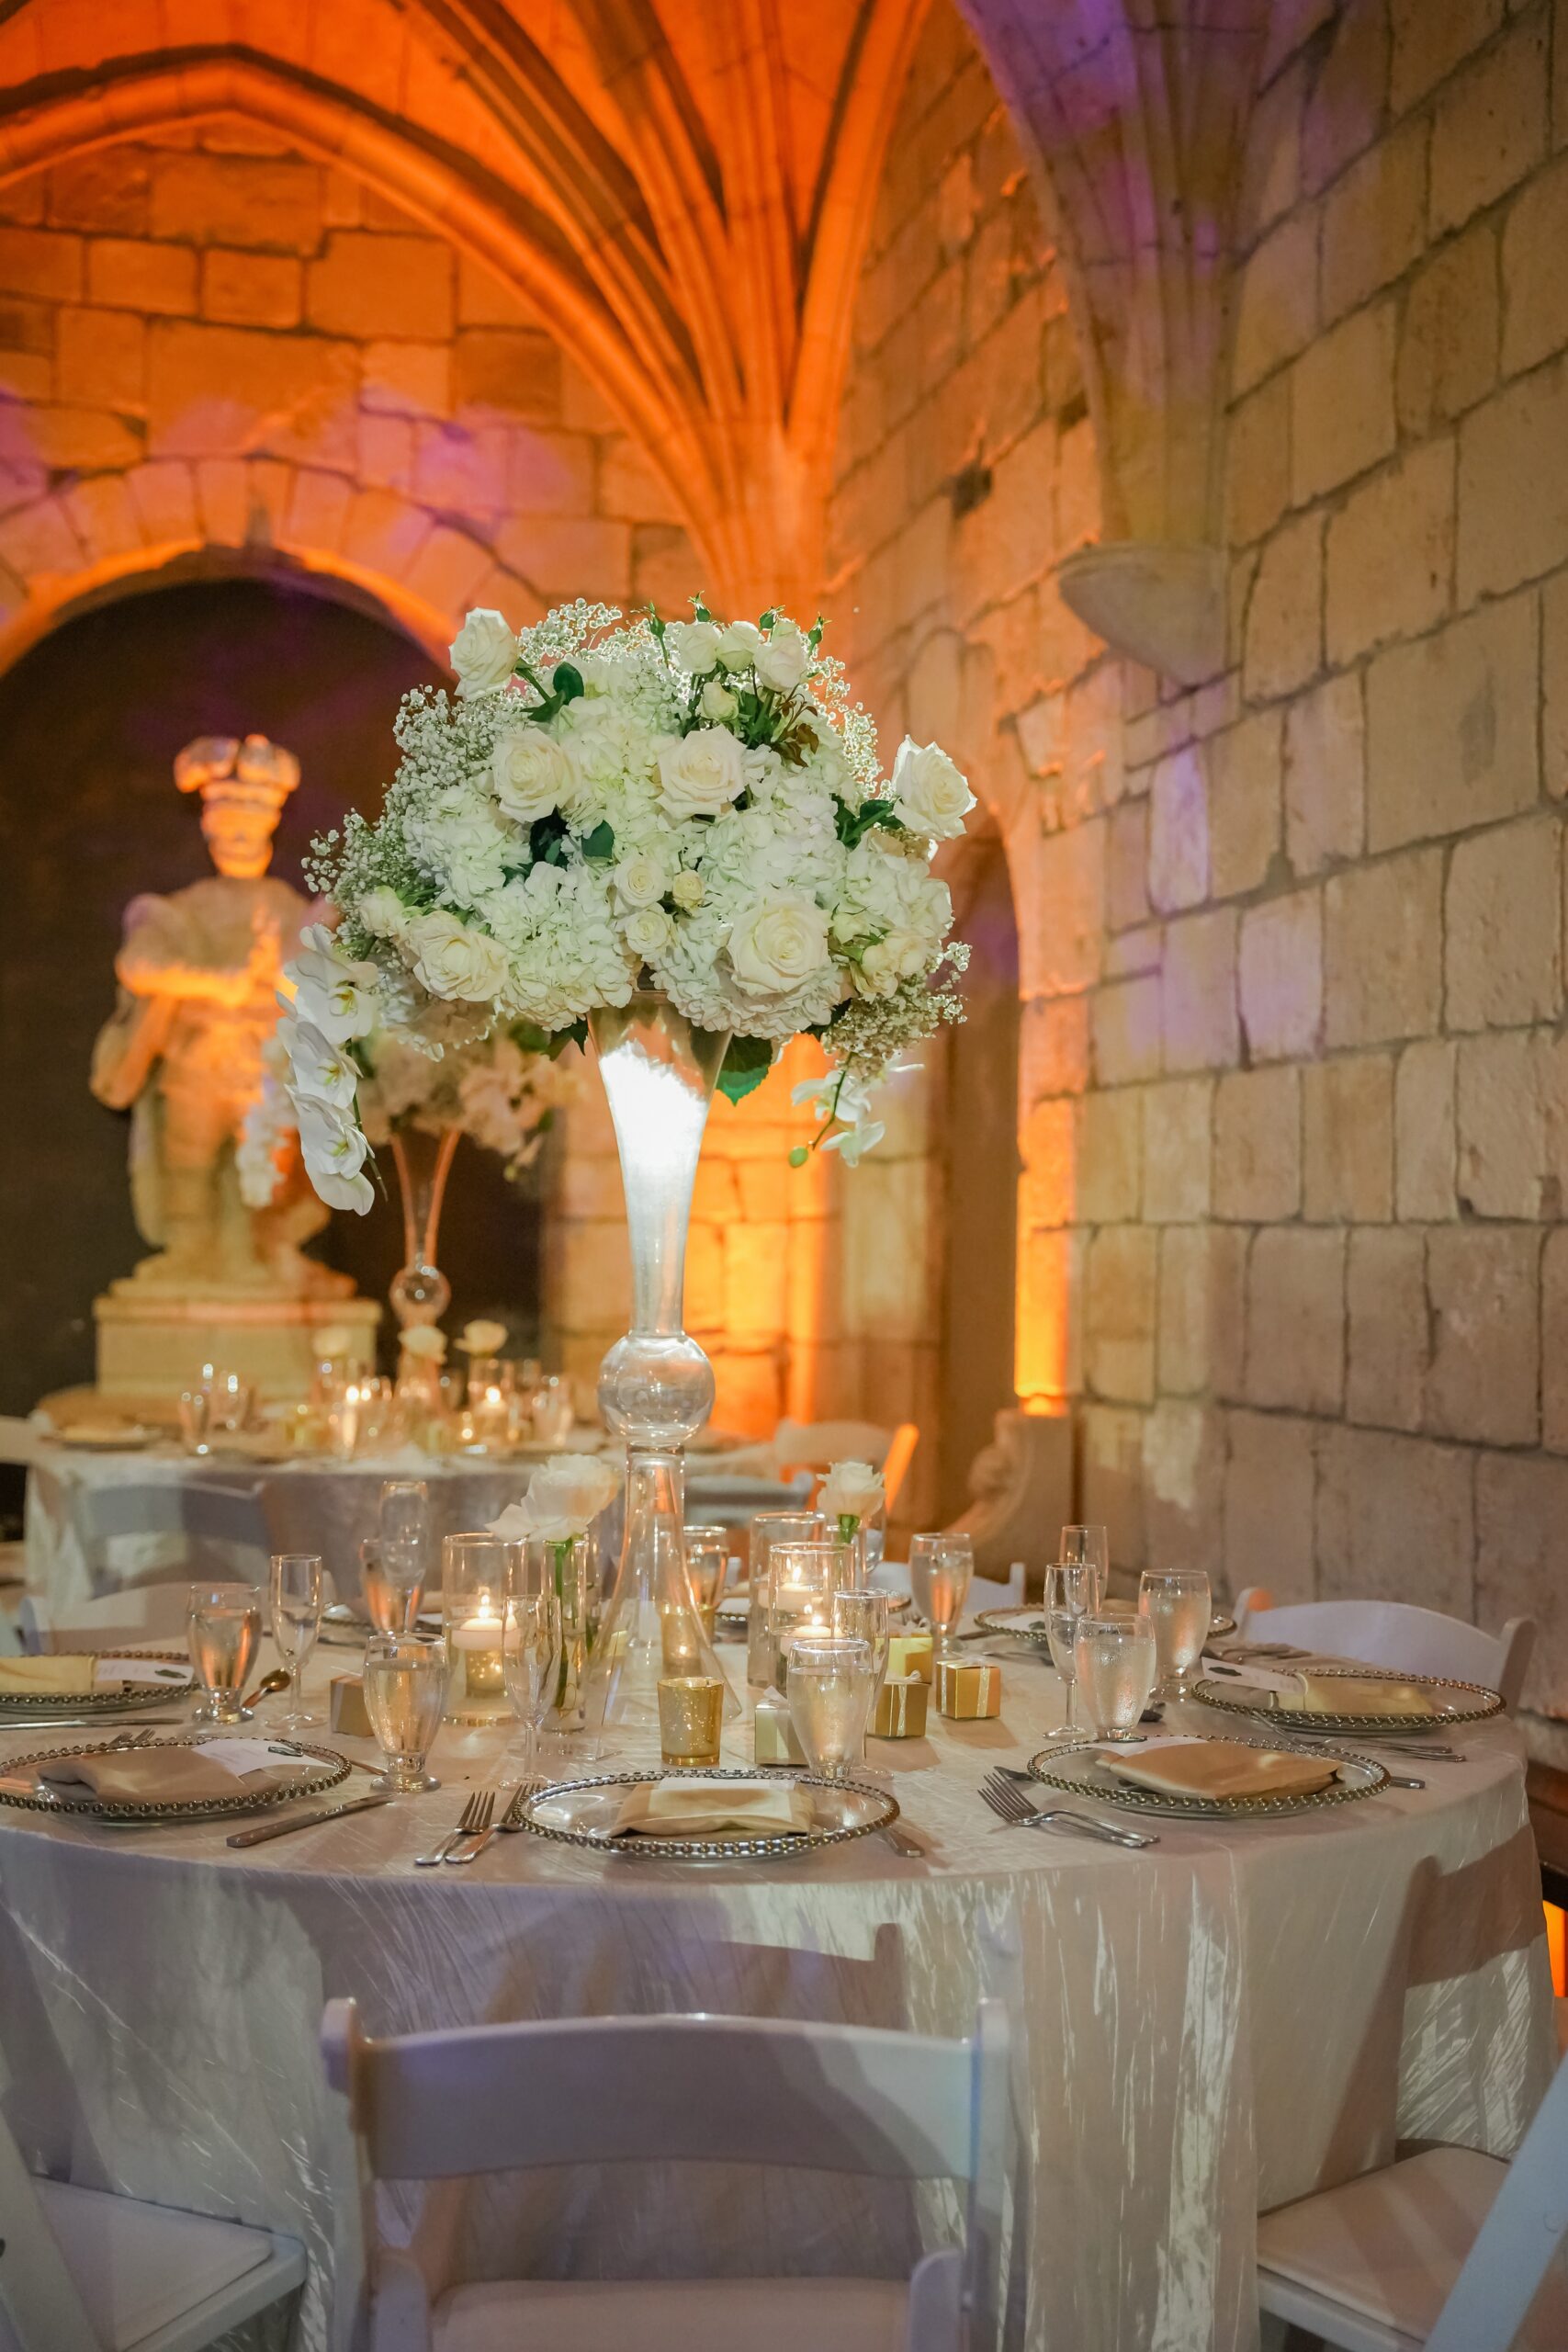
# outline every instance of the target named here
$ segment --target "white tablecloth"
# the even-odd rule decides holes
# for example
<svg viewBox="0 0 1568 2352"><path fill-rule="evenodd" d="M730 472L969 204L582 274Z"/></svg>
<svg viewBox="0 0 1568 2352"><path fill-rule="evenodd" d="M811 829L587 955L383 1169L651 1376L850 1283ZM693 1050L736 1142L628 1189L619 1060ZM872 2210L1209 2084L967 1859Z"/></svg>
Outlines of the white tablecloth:
<svg viewBox="0 0 1568 2352"><path fill-rule="evenodd" d="M1252 2269L1254 2212L1388 2160L1399 2137L1436 2137L1510 2153L1547 2080L1552 2038L1538 1878L1516 1739L1505 1724L1465 1738L1466 1761L1425 1767L1429 1785L1312 1816L1219 1831L1160 1823L1160 1843L1141 1854L999 1826L976 1794L984 1767L1026 1758L1058 1711L1055 1676L1024 1660L1007 1669L1000 1722L936 1725L929 1741L872 1746L932 1857L906 1860L874 1838L796 1864L687 1870L587 1856L523 1836L496 1839L474 1869L414 1872L411 1859L456 1818L464 1781L502 1778L502 1735L447 1732L434 1755L443 1791L235 1854L219 1826L112 1834L0 1808L0 2034L15 2081L8 2109L31 2161L80 2181L297 2231L309 2245L312 2278L294 2339L313 2351L330 2340L333 2251L329 2110L315 2049L322 2001L352 1993L372 2034L502 2018L682 2009L842 2018L958 2035L986 1990L1010 2006L1029 2180L1010 2236L1008 2343L1089 2352L1249 2352L1257 2340ZM953 2223L942 2198L919 2212L838 2178L714 2170L468 2183L398 2209L436 2278L681 2273L719 2265L739 2273L908 2267L918 2239ZM750 1726L726 1747L750 1761Z"/></svg>

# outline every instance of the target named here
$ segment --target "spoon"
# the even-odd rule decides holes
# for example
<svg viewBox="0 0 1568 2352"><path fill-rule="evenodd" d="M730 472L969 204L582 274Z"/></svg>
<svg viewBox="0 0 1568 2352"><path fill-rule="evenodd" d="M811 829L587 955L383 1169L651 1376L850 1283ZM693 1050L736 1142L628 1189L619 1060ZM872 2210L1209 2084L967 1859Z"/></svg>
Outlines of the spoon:
<svg viewBox="0 0 1568 2352"><path fill-rule="evenodd" d="M249 1715L263 1698L288 1688L291 1678L287 1669L277 1668L270 1671L262 1679L255 1688L242 1702L242 1713Z"/></svg>

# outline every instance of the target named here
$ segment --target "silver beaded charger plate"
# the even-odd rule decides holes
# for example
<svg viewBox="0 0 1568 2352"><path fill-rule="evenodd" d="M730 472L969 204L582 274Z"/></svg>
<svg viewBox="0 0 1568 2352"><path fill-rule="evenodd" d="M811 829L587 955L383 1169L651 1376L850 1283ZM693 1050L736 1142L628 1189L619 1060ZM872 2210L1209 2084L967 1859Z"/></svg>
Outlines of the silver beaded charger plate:
<svg viewBox="0 0 1568 2352"><path fill-rule="evenodd" d="M1503 1711L1501 1694L1483 1686L1451 1679L1353 1667L1314 1667L1314 1679L1342 1680L1348 1685L1346 1708L1330 1713L1282 1707L1273 1702L1280 1695L1259 1690L1246 1697L1247 1685L1201 1678L1192 1685L1192 1696L1209 1707L1290 1731L1365 1738L1427 1737L1434 1729L1486 1720ZM1369 1679L1404 1681L1426 1691L1432 1702L1432 1713L1409 1716L1356 1711L1353 1702L1355 1682Z"/></svg>
<svg viewBox="0 0 1568 2352"><path fill-rule="evenodd" d="M194 1686L188 1658L179 1652L138 1652L149 1666L177 1666L184 1669L181 1675L154 1682L141 1680L112 1683L83 1692L42 1689L0 1693L0 1726L21 1727L35 1717L54 1718L65 1713L73 1716L109 1717L145 1707L168 1704L171 1699L187 1696ZM129 1654L124 1646L113 1652L94 1653L94 1657L123 1657Z"/></svg>
<svg viewBox="0 0 1568 2352"><path fill-rule="evenodd" d="M988 1634L1001 1635L1043 1650L1049 1646L1043 1610L1040 1604L1029 1606L981 1611L976 1613L976 1624ZM1214 1612L1210 1621L1209 1638L1223 1637L1236 1631L1235 1617L1224 1612ZM1135 1604L1125 1602L1114 1605L1126 1613L1134 1613Z"/></svg>
<svg viewBox="0 0 1568 2352"><path fill-rule="evenodd" d="M1328 1788L1304 1795L1234 1798L1186 1797L1142 1788L1118 1778L1100 1756L1085 1749L1058 1754L1047 1749L1031 1758L1028 1768L1032 1779L1045 1786L1128 1810L1179 1818L1236 1821L1281 1817L1341 1805L1377 1794L1389 1776L1377 1761L1330 1749L1285 1750L1274 1740L1227 1739L1226 1744L1273 1752L1310 1753L1314 1761L1335 1761L1338 1777Z"/></svg>
<svg viewBox="0 0 1568 2352"><path fill-rule="evenodd" d="M899 1817L900 1806L888 1792L856 1783L834 1783L800 1771L775 1773L718 1769L674 1772L643 1770L551 1784L528 1800L523 1810L522 1827L558 1843L655 1862L795 1860L886 1828ZM613 1834L626 1798L632 1791L672 1780L714 1782L774 1779L811 1792L815 1825L809 1832L758 1837L737 1832L700 1839Z"/></svg>
<svg viewBox="0 0 1568 2352"><path fill-rule="evenodd" d="M27 1793L0 1785L0 1804L56 1816L92 1819L97 1826L150 1826L206 1820L263 1811L304 1796L316 1797L346 1780L352 1767L339 1752L301 1743L278 1741L294 1754L309 1759L314 1770L290 1774L283 1785L246 1793L237 1781L235 1795L200 1799L149 1800L99 1798L85 1791L79 1799L40 1790ZM104 1742L89 1747L79 1742L6 1759L4 1769L6 1778L64 1758L117 1752L117 1742ZM147 1743L141 1753L156 1748L201 1746L199 1736L180 1736Z"/></svg>

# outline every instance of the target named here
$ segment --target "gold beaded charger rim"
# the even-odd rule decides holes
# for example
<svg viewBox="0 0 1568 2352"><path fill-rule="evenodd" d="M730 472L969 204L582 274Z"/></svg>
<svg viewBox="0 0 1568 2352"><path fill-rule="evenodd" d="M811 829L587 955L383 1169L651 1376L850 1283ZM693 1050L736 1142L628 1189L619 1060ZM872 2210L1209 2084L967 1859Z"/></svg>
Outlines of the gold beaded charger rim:
<svg viewBox="0 0 1568 2352"><path fill-rule="evenodd" d="M85 1716L109 1716L192 1695L195 1686L187 1655L183 1652L136 1650L136 1656L149 1664L178 1664L188 1669L184 1683L130 1682L81 1693L58 1690L0 1693L0 1726L9 1722L21 1728L36 1717L54 1718L63 1712ZM133 1645L126 1645L117 1649L86 1653L97 1659L126 1657ZM60 1653L63 1656L80 1656L84 1653Z"/></svg>
<svg viewBox="0 0 1568 2352"><path fill-rule="evenodd" d="M889 1792L856 1781L834 1782L798 1770L778 1770L724 1768L669 1770L649 1768L616 1773L598 1774L550 1784L529 1798L522 1808L521 1827L540 1838L578 1849L625 1856L639 1861L725 1861L795 1859L879 1832L897 1821L902 1808ZM564 1800L592 1798L596 1792L616 1792L615 1812L627 1791L675 1779L708 1781L773 1780L807 1787L840 1805L856 1799L861 1816L806 1833L753 1838L742 1834L709 1838L613 1836L605 1830L560 1826L537 1817L543 1807Z"/></svg>
<svg viewBox="0 0 1568 2352"><path fill-rule="evenodd" d="M0 1804L60 1818L87 1818L102 1825L141 1826L205 1820L262 1811L303 1796L317 1797L344 1781L352 1769L348 1760L336 1750L298 1741L278 1742L323 1768L314 1774L298 1774L277 1788L211 1798L143 1801L103 1799L87 1793L80 1800L39 1792L29 1794L0 1787ZM6 1775L69 1757L119 1752L112 1741L89 1746L79 1742L5 1759ZM146 1743L141 1753L161 1748L202 1746L204 1738L193 1734Z"/></svg>
<svg viewBox="0 0 1568 2352"><path fill-rule="evenodd" d="M1259 1690L1251 1701L1238 1695L1238 1686L1201 1677L1191 1687L1191 1695L1206 1706L1294 1732L1352 1736L1359 1740L1376 1738L1427 1737L1434 1729L1488 1720L1503 1711L1505 1703L1498 1691L1452 1678L1398 1673L1366 1666L1313 1666L1314 1678L1348 1681L1397 1679L1434 1692L1461 1693L1458 1704L1435 1703L1431 1714L1404 1716L1356 1713L1352 1708L1332 1713L1283 1708L1265 1703L1271 1694Z"/></svg>
<svg viewBox="0 0 1568 2352"><path fill-rule="evenodd" d="M1283 1817L1354 1802L1377 1794L1390 1778L1386 1769L1375 1760L1330 1747L1305 1749L1277 1740L1234 1738L1227 1735L1225 1744L1265 1751L1311 1755L1314 1760L1335 1761L1341 1776L1327 1789L1300 1795L1216 1798L1185 1797L1141 1788L1115 1778L1100 1756L1084 1749L1066 1751L1042 1750L1029 1759L1028 1772L1040 1784L1134 1811L1209 1821Z"/></svg>

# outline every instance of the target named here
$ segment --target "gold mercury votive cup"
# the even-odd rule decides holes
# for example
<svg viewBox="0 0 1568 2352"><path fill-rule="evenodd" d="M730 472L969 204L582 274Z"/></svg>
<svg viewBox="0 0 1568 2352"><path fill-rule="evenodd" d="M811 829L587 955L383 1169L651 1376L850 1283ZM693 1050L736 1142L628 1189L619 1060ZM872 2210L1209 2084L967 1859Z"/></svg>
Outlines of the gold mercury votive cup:
<svg viewBox="0 0 1568 2352"><path fill-rule="evenodd" d="M677 1676L661 1679L658 1685L661 1758L666 1766L716 1765L718 1761L725 1685L719 1678L698 1676Z"/></svg>

